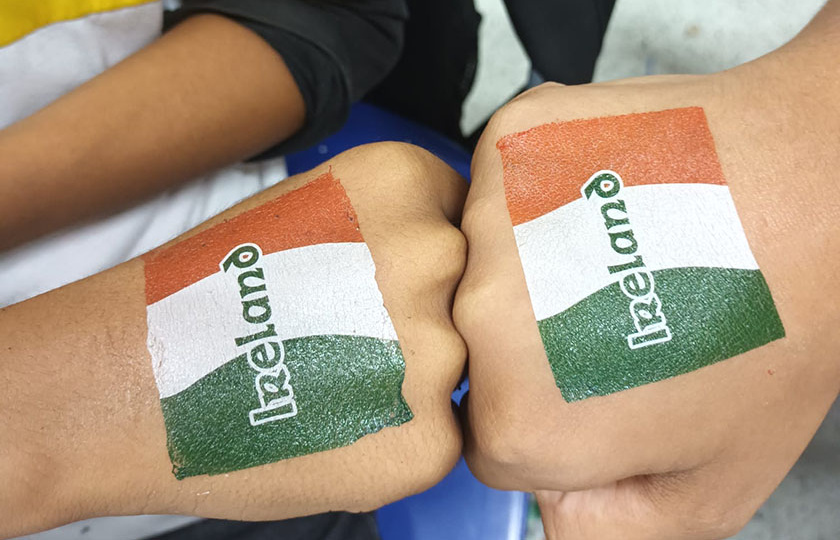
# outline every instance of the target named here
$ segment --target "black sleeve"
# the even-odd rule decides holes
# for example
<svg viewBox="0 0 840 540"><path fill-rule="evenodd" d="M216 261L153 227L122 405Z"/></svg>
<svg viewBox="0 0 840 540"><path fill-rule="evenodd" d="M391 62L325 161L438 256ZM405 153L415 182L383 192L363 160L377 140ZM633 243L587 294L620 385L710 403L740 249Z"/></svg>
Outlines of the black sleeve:
<svg viewBox="0 0 840 540"><path fill-rule="evenodd" d="M565 84L581 84L591 82L596 61L598 57L614 5L616 0L505 0L508 12L519 37L531 60L533 69L544 79Z"/></svg>
<svg viewBox="0 0 840 540"><path fill-rule="evenodd" d="M290 138L252 159L264 159L306 148L339 129L346 120L351 104L357 101L385 77L398 60L402 48L404 24L408 16L405 0L185 0L180 8L166 15L165 28L170 28L193 13L212 12L227 16L257 33L282 56L303 97L306 108L306 119L303 127Z"/></svg>

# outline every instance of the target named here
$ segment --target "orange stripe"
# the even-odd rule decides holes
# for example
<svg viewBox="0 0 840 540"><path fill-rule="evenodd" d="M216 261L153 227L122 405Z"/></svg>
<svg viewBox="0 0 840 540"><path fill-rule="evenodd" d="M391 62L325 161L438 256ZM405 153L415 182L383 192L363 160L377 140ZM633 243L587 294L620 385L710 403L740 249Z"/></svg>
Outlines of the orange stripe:
<svg viewBox="0 0 840 540"><path fill-rule="evenodd" d="M219 262L236 246L249 242L258 244L265 254L314 244L363 241L354 209L341 184L328 172L302 187L240 214L167 248L156 250L144 255L147 305L154 303L177 291L219 271Z"/></svg>
<svg viewBox="0 0 840 540"><path fill-rule="evenodd" d="M605 168L619 172L626 186L666 183L687 183L726 184L703 109L692 107L653 112L546 124L502 138L496 143L502 158L505 190L508 208L514 225L529 221L581 197L579 188L596 172Z"/></svg>

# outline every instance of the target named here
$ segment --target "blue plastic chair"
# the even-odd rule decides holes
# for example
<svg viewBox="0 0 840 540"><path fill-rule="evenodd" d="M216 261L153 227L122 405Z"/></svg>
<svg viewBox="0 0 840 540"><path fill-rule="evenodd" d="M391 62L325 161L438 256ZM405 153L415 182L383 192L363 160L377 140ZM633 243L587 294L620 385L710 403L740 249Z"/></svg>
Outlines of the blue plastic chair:
<svg viewBox="0 0 840 540"><path fill-rule="evenodd" d="M453 470L437 485L426 491L386 506L377 511L376 516L382 540L520 540L524 537L528 500L526 494L519 492L507 492L491 489L478 482L461 459ZM468 179L470 171L470 156L463 148L430 129L373 106L362 103L354 106L343 129L312 148L287 156L288 174L296 174L310 169L345 150L366 143L386 141L399 141L411 143L430 151ZM458 403L467 386L466 382L453 396Z"/></svg>

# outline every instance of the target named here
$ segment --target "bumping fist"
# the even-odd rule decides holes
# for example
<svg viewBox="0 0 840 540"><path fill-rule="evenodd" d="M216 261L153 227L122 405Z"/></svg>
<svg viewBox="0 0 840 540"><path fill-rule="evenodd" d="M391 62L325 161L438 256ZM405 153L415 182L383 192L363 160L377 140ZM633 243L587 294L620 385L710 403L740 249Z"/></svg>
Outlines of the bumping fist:
<svg viewBox="0 0 840 540"><path fill-rule="evenodd" d="M795 45L771 57L719 75L657 77L575 87L547 84L522 94L496 114L483 135L473 161L473 180L461 226L469 245L467 269L456 296L453 318L469 349L470 392L464 409L467 462L479 479L496 488L536 491L549 539L699 539L727 537L741 528L780 482L810 440L840 389L840 334L840 294L835 285L840 242L840 196L829 183L840 162L834 143L840 111L823 107L831 89L788 73L800 51ZM792 82L767 86L767 80Z"/></svg>
<svg viewBox="0 0 840 540"><path fill-rule="evenodd" d="M451 303L465 263L466 243L455 225L460 218L467 183L429 152L404 144L382 143L350 149L314 170L283 181L148 254L97 275L1 310L0 410L0 470L9 487L0 491L0 537L14 536L93 516L171 513L245 520L279 519L335 510L367 511L432 486L450 470L461 453L461 434L449 397L463 371L466 349L451 320Z"/></svg>

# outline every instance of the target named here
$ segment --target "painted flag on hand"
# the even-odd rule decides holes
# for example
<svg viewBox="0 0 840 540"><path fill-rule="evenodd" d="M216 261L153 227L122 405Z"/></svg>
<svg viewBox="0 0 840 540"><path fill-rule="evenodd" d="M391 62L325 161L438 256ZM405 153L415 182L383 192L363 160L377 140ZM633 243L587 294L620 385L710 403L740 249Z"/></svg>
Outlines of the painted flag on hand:
<svg viewBox="0 0 840 540"><path fill-rule="evenodd" d="M363 436L410 420L413 416L401 393L405 367L397 336L374 277L374 262L360 232L357 217L341 184L329 172L303 186L170 246L145 255L148 344L167 431L167 442L175 477L222 473L348 445Z"/></svg>
<svg viewBox="0 0 840 540"><path fill-rule="evenodd" d="M547 124L503 138L497 144L502 159L506 199L534 313L555 381L567 402L608 394L686 373L739 354L785 336L768 287L749 246L716 154L713 139L702 108L684 108L655 112Z"/></svg>

